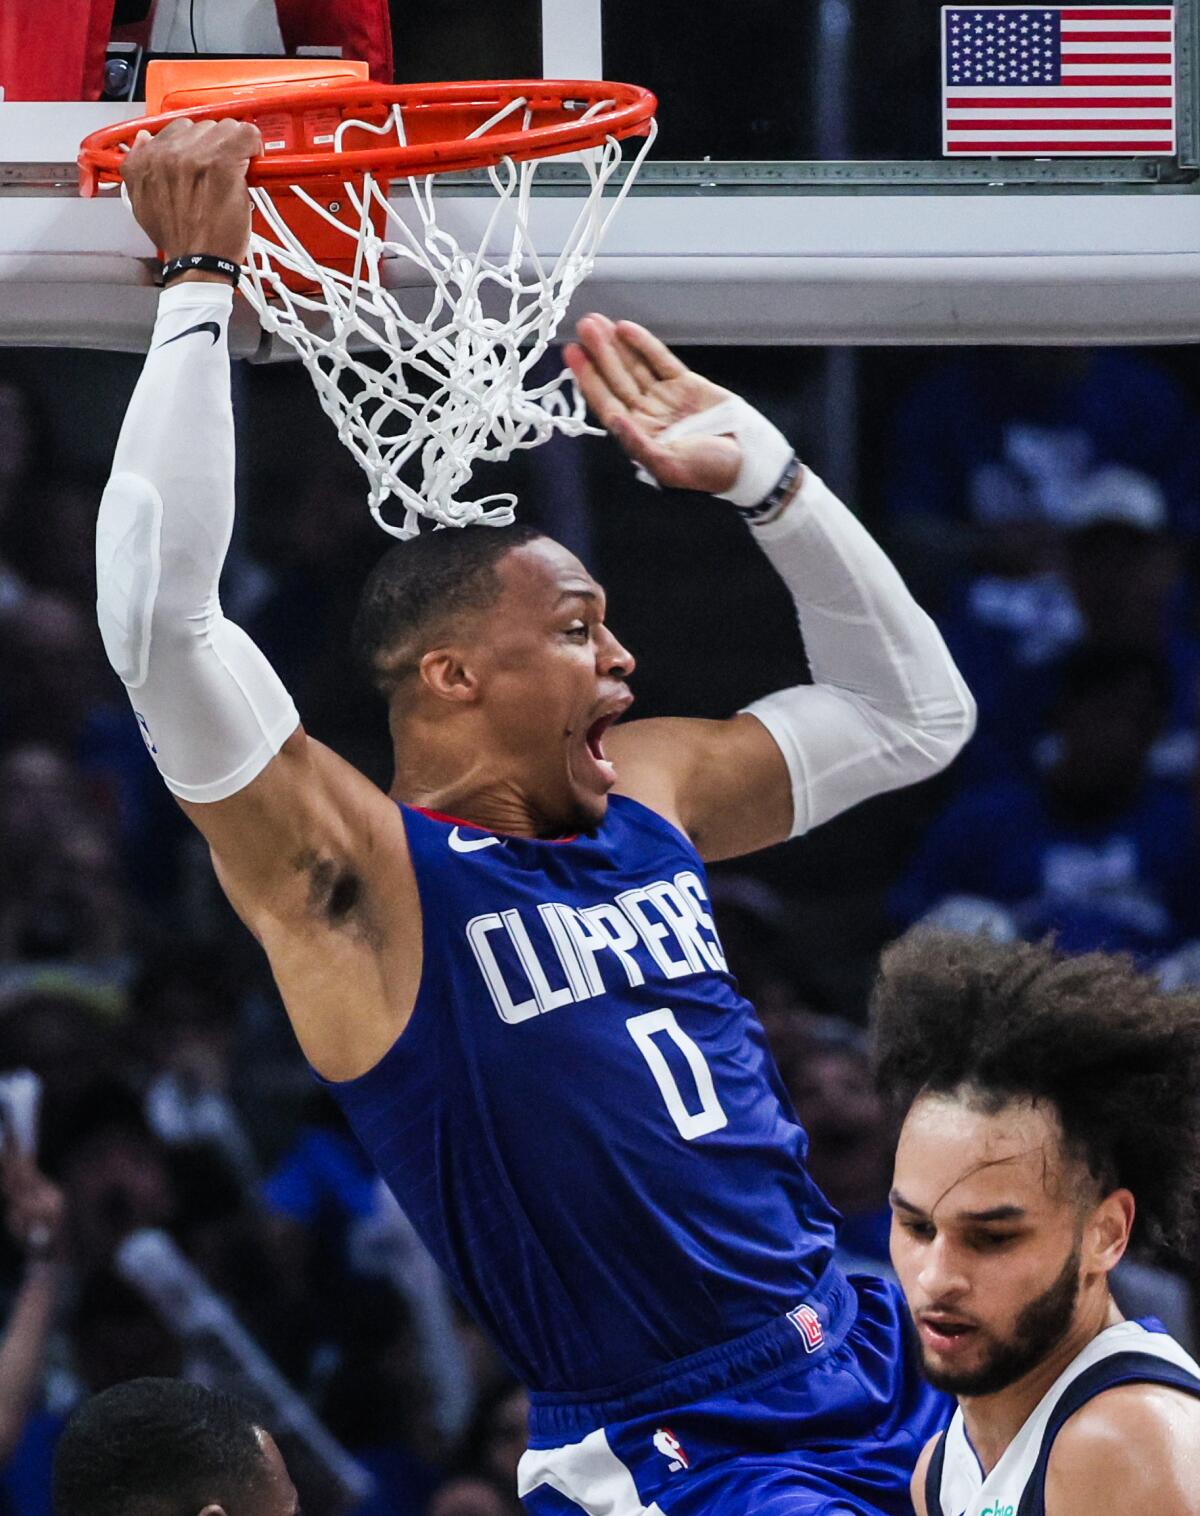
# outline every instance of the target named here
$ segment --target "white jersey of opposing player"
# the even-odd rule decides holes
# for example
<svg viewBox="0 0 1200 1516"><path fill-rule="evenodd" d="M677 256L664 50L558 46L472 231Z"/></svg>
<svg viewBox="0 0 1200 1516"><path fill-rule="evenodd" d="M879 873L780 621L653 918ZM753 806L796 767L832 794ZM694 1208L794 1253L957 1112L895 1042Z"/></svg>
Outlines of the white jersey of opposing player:
<svg viewBox="0 0 1200 1516"><path fill-rule="evenodd" d="M1046 1469L1055 1437L1068 1418L1096 1394L1120 1384L1138 1382L1164 1383L1200 1397L1200 1365L1155 1322L1128 1321L1112 1326L1093 1339L1054 1382L986 1478L968 1438L960 1407L937 1445L927 1473L925 1493L928 1516L1044 1516L1044 1490Z"/></svg>

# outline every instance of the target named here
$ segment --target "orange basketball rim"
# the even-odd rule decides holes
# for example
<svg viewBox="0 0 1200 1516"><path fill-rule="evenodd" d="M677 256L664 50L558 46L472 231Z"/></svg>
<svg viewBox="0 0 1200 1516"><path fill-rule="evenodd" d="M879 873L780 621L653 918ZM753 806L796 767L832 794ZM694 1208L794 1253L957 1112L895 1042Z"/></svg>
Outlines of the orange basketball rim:
<svg viewBox="0 0 1200 1516"><path fill-rule="evenodd" d="M155 134L174 120L237 119L255 123L263 134L264 152L250 163L247 181L252 185L304 183L371 173L382 180L485 168L509 158L515 161L556 156L599 146L607 140L647 134L657 106L654 94L638 86L601 81L549 80L475 81L392 86L319 79L298 87L294 77L290 84L230 85L228 95L212 103L187 105L100 129L83 140L79 156L81 194L94 195L100 184L119 182L121 162L139 130ZM399 114L403 141L387 143L379 139Z"/></svg>

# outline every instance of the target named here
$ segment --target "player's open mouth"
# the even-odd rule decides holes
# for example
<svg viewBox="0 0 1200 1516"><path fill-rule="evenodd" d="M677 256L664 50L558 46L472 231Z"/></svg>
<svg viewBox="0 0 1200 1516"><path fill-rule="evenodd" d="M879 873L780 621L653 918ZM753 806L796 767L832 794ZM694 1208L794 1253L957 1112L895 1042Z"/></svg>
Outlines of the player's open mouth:
<svg viewBox="0 0 1200 1516"><path fill-rule="evenodd" d="M633 701L632 695L626 690L619 695L609 700L583 731L583 749L586 756L586 763L593 771L595 784L606 793L617 782L616 766L607 758L604 748L604 739L609 729L629 708Z"/></svg>
<svg viewBox="0 0 1200 1516"><path fill-rule="evenodd" d="M947 1317L923 1316L918 1319L918 1329L926 1346L940 1354L953 1353L962 1349L968 1344L978 1330L975 1326L968 1322Z"/></svg>
<svg viewBox="0 0 1200 1516"><path fill-rule="evenodd" d="M588 753L605 782L606 788L616 783L616 768L604 753L603 738L616 719L618 712L611 712L598 718L588 727L585 737L585 742Z"/></svg>

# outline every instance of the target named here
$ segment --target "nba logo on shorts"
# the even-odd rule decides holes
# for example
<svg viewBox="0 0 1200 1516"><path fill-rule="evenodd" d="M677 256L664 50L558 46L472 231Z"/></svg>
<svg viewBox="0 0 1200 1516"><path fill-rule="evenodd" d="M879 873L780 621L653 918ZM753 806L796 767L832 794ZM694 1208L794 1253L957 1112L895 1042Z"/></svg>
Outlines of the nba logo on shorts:
<svg viewBox="0 0 1200 1516"><path fill-rule="evenodd" d="M817 1311L808 1304L804 1304L787 1313L788 1317L801 1335L806 1353L812 1353L822 1347L824 1342L823 1329Z"/></svg>
<svg viewBox="0 0 1200 1516"><path fill-rule="evenodd" d="M669 1471L673 1473L688 1468L689 1462L687 1456L678 1440L669 1429L661 1428L653 1434L653 1446L661 1454L669 1460Z"/></svg>

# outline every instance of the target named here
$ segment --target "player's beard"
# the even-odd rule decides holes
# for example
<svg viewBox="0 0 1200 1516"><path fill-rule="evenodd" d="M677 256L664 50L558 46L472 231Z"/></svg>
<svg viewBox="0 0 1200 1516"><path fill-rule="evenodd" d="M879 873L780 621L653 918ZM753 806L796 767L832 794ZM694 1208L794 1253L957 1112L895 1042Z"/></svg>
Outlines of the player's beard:
<svg viewBox="0 0 1200 1516"><path fill-rule="evenodd" d="M1024 1306L1019 1313L1011 1334L1005 1339L993 1339L993 1345L982 1363L972 1368L942 1372L931 1367L922 1353L924 1375L935 1388L960 1397L976 1397L995 1394L1020 1380L1041 1362L1066 1335L1073 1321L1079 1290L1080 1250L1077 1243L1059 1275L1047 1290Z"/></svg>

